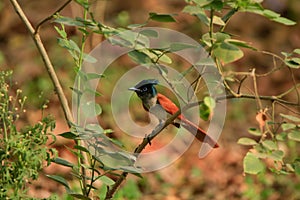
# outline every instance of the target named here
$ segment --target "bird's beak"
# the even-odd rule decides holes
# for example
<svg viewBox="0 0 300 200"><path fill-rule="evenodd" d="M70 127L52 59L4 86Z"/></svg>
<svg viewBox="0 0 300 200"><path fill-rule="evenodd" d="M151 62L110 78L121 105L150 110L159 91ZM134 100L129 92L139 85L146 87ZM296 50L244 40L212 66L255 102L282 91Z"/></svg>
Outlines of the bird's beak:
<svg viewBox="0 0 300 200"><path fill-rule="evenodd" d="M132 88L127 88L129 89L127 90L136 91L134 92L139 91L141 90L134 87L130 87Z"/></svg>

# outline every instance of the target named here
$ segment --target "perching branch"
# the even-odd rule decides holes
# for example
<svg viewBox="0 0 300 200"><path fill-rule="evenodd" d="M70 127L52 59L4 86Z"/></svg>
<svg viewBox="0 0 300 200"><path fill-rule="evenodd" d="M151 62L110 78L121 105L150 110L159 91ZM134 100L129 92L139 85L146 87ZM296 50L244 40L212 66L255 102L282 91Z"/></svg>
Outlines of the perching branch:
<svg viewBox="0 0 300 200"><path fill-rule="evenodd" d="M39 33L36 31L39 29L34 29L30 22L17 1L18 0L10 0L10 1L14 8L16 13L18 14L21 20L22 20L34 41L37 48L40 54L45 65L47 71L51 79L60 102L62 106L65 118L69 126L71 128L71 124L74 120L68 104L68 102L66 98L61 85L49 57L45 48L42 42Z"/></svg>
<svg viewBox="0 0 300 200"><path fill-rule="evenodd" d="M199 105L203 103L203 101L199 101L185 105L182 109L178 111L173 115L167 119L165 123L161 124L160 124L153 130L151 134L144 138L141 144L136 147L135 151L133 152L137 154L137 155L141 153L146 146L151 143L152 140L165 128L170 124L181 114L181 110L187 110L191 108ZM217 97L215 99L216 103L217 102L228 99L236 99L240 98L249 99L258 99L267 101L276 102L287 105L295 106L300 107L300 105L297 103L290 102L279 98L276 96L260 96L245 94L239 94L238 96L234 95L228 95ZM121 184L126 178L128 174L128 172L123 172L121 175L112 187L107 191L105 200L106 199L111 199L118 188Z"/></svg>
<svg viewBox="0 0 300 200"><path fill-rule="evenodd" d="M176 113L169 117L165 122L160 124L147 136L143 139L142 143L138 145L134 152L137 156L138 157L139 155L148 144L151 144L151 141L163 130L170 124L181 114L181 112L180 108ZM128 172L124 171L112 187L107 191L105 199L107 200L112 198L114 194L117 190L120 185L126 178L128 174ZM184 107L183 108L182 110L185 110L189 108L191 108L187 106L190 104Z"/></svg>

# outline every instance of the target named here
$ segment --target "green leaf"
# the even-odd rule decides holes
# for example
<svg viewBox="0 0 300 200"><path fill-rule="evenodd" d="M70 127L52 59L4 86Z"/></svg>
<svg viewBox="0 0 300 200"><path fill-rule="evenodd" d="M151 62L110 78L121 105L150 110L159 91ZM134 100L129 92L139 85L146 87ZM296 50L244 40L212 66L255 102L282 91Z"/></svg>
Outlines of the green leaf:
<svg viewBox="0 0 300 200"><path fill-rule="evenodd" d="M59 134L59 136L69 139L75 139L79 136L72 132L65 132L61 134Z"/></svg>
<svg viewBox="0 0 300 200"><path fill-rule="evenodd" d="M62 158L58 157L53 159L52 158L52 162L53 162L60 165L68 167L72 167L71 168L74 166L73 163L70 162Z"/></svg>
<svg viewBox="0 0 300 200"><path fill-rule="evenodd" d="M101 114L102 113L102 109L100 105L95 103L96 102L90 101L86 101L88 102L84 102L81 106L81 109L83 113L86 117L94 117Z"/></svg>
<svg viewBox="0 0 300 200"><path fill-rule="evenodd" d="M209 10L214 9L218 11L222 10L224 6L224 4L222 0L213 0L213 2L209 5L208 6L210 7Z"/></svg>
<svg viewBox="0 0 300 200"><path fill-rule="evenodd" d="M206 121L209 119L210 114L210 110L208 106L206 104L202 103L202 105L201 103L199 107L200 109L200 118Z"/></svg>
<svg viewBox="0 0 300 200"><path fill-rule="evenodd" d="M237 46L250 49L256 51L258 50L247 43L247 42L234 39L227 39L226 42L228 42Z"/></svg>
<svg viewBox="0 0 300 200"><path fill-rule="evenodd" d="M128 56L135 62L141 64L148 64L152 63L151 58L146 54L140 51L135 50L130 52L129 51Z"/></svg>
<svg viewBox="0 0 300 200"><path fill-rule="evenodd" d="M225 42L231 39L231 36L229 35L230 34L219 32L213 34L213 39L217 40L214 42L219 43Z"/></svg>
<svg viewBox="0 0 300 200"><path fill-rule="evenodd" d="M300 175L300 162L299 158L295 160L292 164L292 165L294 168L296 174L299 175Z"/></svg>
<svg viewBox="0 0 300 200"><path fill-rule="evenodd" d="M300 49L295 49L293 52L297 54L300 54Z"/></svg>
<svg viewBox="0 0 300 200"><path fill-rule="evenodd" d="M193 0L193 2L194 2L198 5L202 7L207 6L213 2L215 0Z"/></svg>
<svg viewBox="0 0 300 200"><path fill-rule="evenodd" d="M75 52L80 52L81 51L77 44L72 40L68 40L69 42L69 49L72 50L77 51Z"/></svg>
<svg viewBox="0 0 300 200"><path fill-rule="evenodd" d="M163 62L167 64L172 64L172 59L168 56L165 54L159 57L159 61Z"/></svg>
<svg viewBox="0 0 300 200"><path fill-rule="evenodd" d="M89 3L85 0L76 0L74 1L83 7L83 8L88 9L89 7Z"/></svg>
<svg viewBox="0 0 300 200"><path fill-rule="evenodd" d="M78 145L76 145L72 148L77 149L84 152L89 153L90 153L88 149L86 147Z"/></svg>
<svg viewBox="0 0 300 200"><path fill-rule="evenodd" d="M210 18L206 15L205 11L201 6L197 5L193 6L195 5L189 5L185 6L185 7L182 12L189 13L190 15L194 15L198 17L198 19L206 25L208 26L210 22Z"/></svg>
<svg viewBox="0 0 300 200"><path fill-rule="evenodd" d="M93 131L99 133L103 133L104 130L103 129L99 124L88 124L86 127L87 130L89 131Z"/></svg>
<svg viewBox="0 0 300 200"><path fill-rule="evenodd" d="M99 180L104 184L108 186L110 186L114 184L115 182L115 181L108 177L104 175L100 177Z"/></svg>
<svg viewBox="0 0 300 200"><path fill-rule="evenodd" d="M262 145L269 150L274 150L278 149L278 147L276 143L274 141L270 140L266 140L262 142Z"/></svg>
<svg viewBox="0 0 300 200"><path fill-rule="evenodd" d="M184 43L172 43L170 46L170 47L169 51L172 52L180 51L183 50L193 48L198 48L195 46L190 44Z"/></svg>
<svg viewBox="0 0 300 200"><path fill-rule="evenodd" d="M142 27L146 25L146 23L142 23L144 24L131 24L127 26L127 28L132 29L138 28Z"/></svg>
<svg viewBox="0 0 300 200"><path fill-rule="evenodd" d="M62 38L67 38L67 34L64 29L65 28L60 29L56 26L54 26L55 29Z"/></svg>
<svg viewBox="0 0 300 200"><path fill-rule="evenodd" d="M262 134L261 130L259 129L253 128L249 128L248 131L249 133L255 136L261 136Z"/></svg>
<svg viewBox="0 0 300 200"><path fill-rule="evenodd" d="M150 51L145 51L143 52L151 58L151 59L156 61L157 59L162 62L169 64L173 63L172 62L172 59L163 52L159 50L154 50Z"/></svg>
<svg viewBox="0 0 300 200"><path fill-rule="evenodd" d="M271 19L280 17L280 14L277 13L271 10L266 9L263 11L263 15L266 17Z"/></svg>
<svg viewBox="0 0 300 200"><path fill-rule="evenodd" d="M300 68L300 58L286 58L284 61L285 63L288 67L297 69Z"/></svg>
<svg viewBox="0 0 300 200"><path fill-rule="evenodd" d="M88 54L85 54L84 52L83 56L83 60L90 63L96 63L97 61L98 60L94 57Z"/></svg>
<svg viewBox="0 0 300 200"><path fill-rule="evenodd" d="M159 14L155 13L151 12L153 13L149 13L149 19L160 22L176 22L176 20L172 17L175 15L169 14Z"/></svg>
<svg viewBox="0 0 300 200"><path fill-rule="evenodd" d="M281 141L285 141L287 137L287 133L283 132L279 134L276 134L276 140Z"/></svg>
<svg viewBox="0 0 300 200"><path fill-rule="evenodd" d="M284 156L284 152L280 150L276 150L274 151L273 151L269 157L270 158L274 160L275 161L282 161L282 160Z"/></svg>
<svg viewBox="0 0 300 200"><path fill-rule="evenodd" d="M292 130L289 134L288 132L288 138L295 141L300 142L300 131L298 129L294 129L296 130Z"/></svg>
<svg viewBox="0 0 300 200"><path fill-rule="evenodd" d="M291 129L297 128L296 127L296 125L291 123L285 123L281 125L281 126L284 132L285 131Z"/></svg>
<svg viewBox="0 0 300 200"><path fill-rule="evenodd" d="M211 110L209 111L213 111L214 107L215 109L216 104L215 100L211 97L207 96L205 97L204 98L204 104Z"/></svg>
<svg viewBox="0 0 300 200"><path fill-rule="evenodd" d="M204 12L204 10L198 5L188 5L186 6L185 6L183 10L182 11L182 12L187 13L192 15L196 15Z"/></svg>
<svg viewBox="0 0 300 200"><path fill-rule="evenodd" d="M243 145L255 145L258 143L256 141L250 138L243 137L239 139L237 143Z"/></svg>
<svg viewBox="0 0 300 200"><path fill-rule="evenodd" d="M249 152L248 152L244 158L243 163L244 172L250 174L257 174L263 171L264 170L264 166L263 164L253 153Z"/></svg>
<svg viewBox="0 0 300 200"><path fill-rule="evenodd" d="M296 24L296 22L286 18L282 17L277 17L279 18L275 18L271 20L288 26L291 26Z"/></svg>
<svg viewBox="0 0 300 200"><path fill-rule="evenodd" d="M224 26L225 24L225 23L222 19L222 18L217 16L213 16L213 24L220 25L220 26Z"/></svg>
<svg viewBox="0 0 300 200"><path fill-rule="evenodd" d="M288 115L280 113L280 117L281 115L282 117L295 122L300 122L300 118L290 115Z"/></svg>
<svg viewBox="0 0 300 200"><path fill-rule="evenodd" d="M97 96L101 96L103 95L99 92L94 90L96 89L92 88L91 88L87 85L85 86L87 87L84 91L84 93L89 93L96 96L97 98Z"/></svg>
<svg viewBox="0 0 300 200"><path fill-rule="evenodd" d="M197 14L198 19L206 25L209 26L210 22L210 18L208 17L207 16L204 10L202 11L204 12Z"/></svg>
<svg viewBox="0 0 300 200"><path fill-rule="evenodd" d="M71 18L67 17L60 16L54 20L54 22L70 26L75 26L84 27L84 23L81 22L76 20L76 19Z"/></svg>
<svg viewBox="0 0 300 200"><path fill-rule="evenodd" d="M70 189L70 188L67 181L62 177L57 175L46 175L47 177L63 185L68 189Z"/></svg>
<svg viewBox="0 0 300 200"><path fill-rule="evenodd" d="M92 73L88 73L86 74L87 80L98 79L104 77L104 75L102 74Z"/></svg>
<svg viewBox="0 0 300 200"><path fill-rule="evenodd" d="M139 33L145 36L150 37L157 38L158 36L158 32L154 30L148 29L146 29L139 32Z"/></svg>
<svg viewBox="0 0 300 200"><path fill-rule="evenodd" d="M138 168L131 166L123 166L122 165L121 170L123 170L127 172L135 174L139 174L142 173L142 170Z"/></svg>
<svg viewBox="0 0 300 200"><path fill-rule="evenodd" d="M224 42L220 43L216 43L213 48L213 52L215 56L225 64L227 64L235 61L243 57L243 51L242 51L235 45L231 44L227 42Z"/></svg>

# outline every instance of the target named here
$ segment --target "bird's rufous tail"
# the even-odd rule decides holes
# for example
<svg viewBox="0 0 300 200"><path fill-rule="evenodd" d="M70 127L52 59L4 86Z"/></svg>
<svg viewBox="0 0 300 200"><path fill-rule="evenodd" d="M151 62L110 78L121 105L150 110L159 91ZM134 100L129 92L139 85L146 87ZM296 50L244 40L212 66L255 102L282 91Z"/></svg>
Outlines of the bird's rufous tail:
<svg viewBox="0 0 300 200"><path fill-rule="evenodd" d="M206 132L199 127L197 126L193 123L185 118L182 118L181 121L181 126L182 126L195 136L199 141L208 143L211 147L215 148L219 147L218 143L208 135L207 134Z"/></svg>

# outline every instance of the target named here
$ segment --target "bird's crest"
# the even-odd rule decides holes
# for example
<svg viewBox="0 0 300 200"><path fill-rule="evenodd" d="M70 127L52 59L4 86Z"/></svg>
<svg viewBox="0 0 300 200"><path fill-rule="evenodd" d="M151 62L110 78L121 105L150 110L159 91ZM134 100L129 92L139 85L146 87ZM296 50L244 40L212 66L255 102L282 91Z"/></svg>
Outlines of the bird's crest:
<svg viewBox="0 0 300 200"><path fill-rule="evenodd" d="M136 85L135 84L134 88L138 89L146 85L157 85L158 84L158 80L154 79L146 79L148 80L143 80Z"/></svg>

